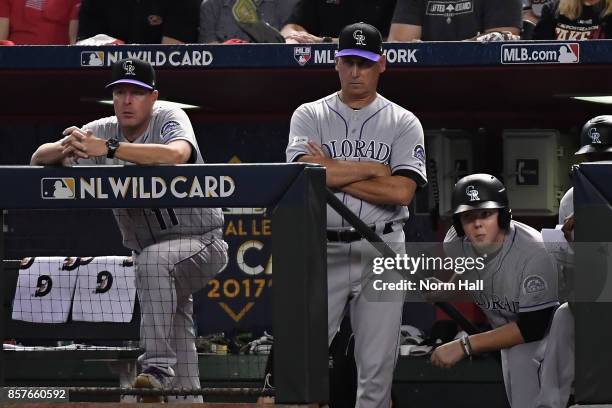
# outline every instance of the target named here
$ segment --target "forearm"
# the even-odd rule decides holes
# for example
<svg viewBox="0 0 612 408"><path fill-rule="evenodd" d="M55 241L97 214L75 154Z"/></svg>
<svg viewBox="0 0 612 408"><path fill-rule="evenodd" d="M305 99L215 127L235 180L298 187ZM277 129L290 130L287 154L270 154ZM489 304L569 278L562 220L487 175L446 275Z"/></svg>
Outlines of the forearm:
<svg viewBox="0 0 612 408"><path fill-rule="evenodd" d="M487 29L486 28L485 33L496 32L509 32L515 35L519 35L521 30L517 27L495 27L493 28Z"/></svg>
<svg viewBox="0 0 612 408"><path fill-rule="evenodd" d="M8 39L9 31L9 19L7 18L0 18L0 40L6 40Z"/></svg>
<svg viewBox="0 0 612 408"><path fill-rule="evenodd" d="M281 29L281 33L284 37L290 34L294 31L300 31L305 32L306 30L305 28L297 24L287 24Z"/></svg>
<svg viewBox="0 0 612 408"><path fill-rule="evenodd" d="M63 152L63 145L62 147L59 141L52 143L47 143L40 146L33 154L30 161L30 165L42 165L61 164L66 157L66 156Z"/></svg>
<svg viewBox="0 0 612 408"><path fill-rule="evenodd" d="M79 24L79 20L71 20L69 23L68 36L69 34L69 44L74 44L77 40L78 28Z"/></svg>
<svg viewBox="0 0 612 408"><path fill-rule="evenodd" d="M525 343L519 328L515 322L512 322L489 331L469 336L471 346L474 353L481 353L500 350L512 347L516 345Z"/></svg>
<svg viewBox="0 0 612 408"><path fill-rule="evenodd" d="M391 42L403 42L416 41L421 39L422 33L422 27L420 26L409 24L403 24L395 23L391 25L388 41Z"/></svg>
<svg viewBox="0 0 612 408"><path fill-rule="evenodd" d="M387 176L383 177L379 177L358 181L339 188L344 192L351 194L353 196L374 204L383 205L408 205L411 201L416 190L416 183L408 178L401 176Z"/></svg>
<svg viewBox="0 0 612 408"><path fill-rule="evenodd" d="M185 157L181 152L168 145L156 144L133 144L122 142L116 152L115 157L121 160L141 165L181 164L186 163L189 157Z"/></svg>
<svg viewBox="0 0 612 408"><path fill-rule="evenodd" d="M352 183L365 180L383 175L385 171L385 166L376 162L364 162L337 160L317 156L305 155L299 159L300 162L315 163L326 167L326 183L328 187L335 188L341 188Z"/></svg>
<svg viewBox="0 0 612 408"><path fill-rule="evenodd" d="M184 44L183 42L172 37L167 36L163 36L162 39L161 44L169 44L171 45Z"/></svg>

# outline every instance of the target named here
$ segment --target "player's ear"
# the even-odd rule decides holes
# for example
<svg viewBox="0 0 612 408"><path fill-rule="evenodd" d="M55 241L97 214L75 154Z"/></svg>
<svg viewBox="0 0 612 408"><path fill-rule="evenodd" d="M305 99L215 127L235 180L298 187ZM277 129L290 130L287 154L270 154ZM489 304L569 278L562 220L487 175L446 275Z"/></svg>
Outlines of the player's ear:
<svg viewBox="0 0 612 408"><path fill-rule="evenodd" d="M338 71L339 58L337 56L335 59L335 70Z"/></svg>
<svg viewBox="0 0 612 408"><path fill-rule="evenodd" d="M382 73L386 70L386 57L383 53L380 58L378 62L379 66L380 67L379 72Z"/></svg>
<svg viewBox="0 0 612 408"><path fill-rule="evenodd" d="M153 90L152 93L152 97L154 102L157 101L159 94L158 90Z"/></svg>

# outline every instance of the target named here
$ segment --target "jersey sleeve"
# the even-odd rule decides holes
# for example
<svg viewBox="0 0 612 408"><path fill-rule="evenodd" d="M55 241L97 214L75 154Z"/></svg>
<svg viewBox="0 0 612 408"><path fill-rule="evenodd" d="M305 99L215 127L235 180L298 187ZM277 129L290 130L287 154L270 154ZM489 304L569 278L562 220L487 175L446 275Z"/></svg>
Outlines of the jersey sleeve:
<svg viewBox="0 0 612 408"><path fill-rule="evenodd" d="M216 22L219 21L219 16L221 9L219 1L209 0L205 0L201 3L200 10L199 37L197 42L204 43L208 43L220 40L216 37Z"/></svg>
<svg viewBox="0 0 612 408"><path fill-rule="evenodd" d="M485 7L484 18L484 24L483 29L485 30L502 27L513 27L520 28L522 25L522 7L521 0L489 0L484 2Z"/></svg>
<svg viewBox="0 0 612 408"><path fill-rule="evenodd" d="M558 282L557 271L551 258L542 245L527 261L524 269L521 275L519 301L519 312L530 312L547 308L558 305Z"/></svg>
<svg viewBox="0 0 612 408"><path fill-rule="evenodd" d="M286 158L287 162L295 162L300 156L309 154L307 147L307 141L313 141L321 145L321 136L317 130L314 116L307 105L301 105L294 113L291 119L288 144L286 150Z"/></svg>
<svg viewBox="0 0 612 408"><path fill-rule="evenodd" d="M410 172L416 177L412 177L420 188L427 184L426 167L426 157L424 143L424 134L422 126L418 118L410 113L406 112L401 119L402 123L398 124L399 132L395 139L391 150L390 163L391 172L395 175L399 172Z"/></svg>
<svg viewBox="0 0 612 408"><path fill-rule="evenodd" d="M171 109L164 112L159 123L159 128L153 131L160 132L155 136L159 138L161 144L167 144L176 140L187 140L194 148L197 144L197 143L194 131L190 121L186 113L180 109Z"/></svg>
<svg viewBox="0 0 612 408"><path fill-rule="evenodd" d="M416 25L417 26L422 26L425 13L426 0L398 0L395 9L391 23Z"/></svg>

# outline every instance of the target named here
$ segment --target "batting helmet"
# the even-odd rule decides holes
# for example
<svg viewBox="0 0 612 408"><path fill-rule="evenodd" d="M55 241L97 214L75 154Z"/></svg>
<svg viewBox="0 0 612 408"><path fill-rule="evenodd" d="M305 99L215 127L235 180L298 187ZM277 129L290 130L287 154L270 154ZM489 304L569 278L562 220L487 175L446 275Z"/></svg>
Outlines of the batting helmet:
<svg viewBox="0 0 612 408"><path fill-rule="evenodd" d="M460 237L465 235L460 218L460 214L464 212L476 209L499 209L498 222L500 228L507 229L511 219L511 211L509 208L508 198L505 186L494 176L487 174L480 173L466 176L462 178L456 183L452 193L453 225L457 233Z"/></svg>
<svg viewBox="0 0 612 408"><path fill-rule="evenodd" d="M603 153L612 152L612 115L603 115L590 119L583 127L581 133L581 148L574 155L581 155L591 153Z"/></svg>

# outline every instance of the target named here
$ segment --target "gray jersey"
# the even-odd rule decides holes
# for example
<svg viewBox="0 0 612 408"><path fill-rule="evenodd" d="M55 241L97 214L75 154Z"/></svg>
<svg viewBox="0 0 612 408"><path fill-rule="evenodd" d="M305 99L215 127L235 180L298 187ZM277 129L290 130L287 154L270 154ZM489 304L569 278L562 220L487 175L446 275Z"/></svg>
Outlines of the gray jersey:
<svg viewBox="0 0 612 408"><path fill-rule="evenodd" d="M557 283L557 272L552 259L547 252L542 240L541 234L533 228L519 222L511 221L509 229L501 249L494 257L486 262L486 267L480 271L475 271L469 278L483 279L484 290L472 293L475 303L483 310L492 326L497 327L518 320L518 313L540 310L558 305ZM467 237L457 237L455 230L451 226L444 240L445 252L451 257L478 257Z"/></svg>
<svg viewBox="0 0 612 408"><path fill-rule="evenodd" d="M309 141L313 141L320 145L329 157L338 160L373 161L389 165L393 174L408 174L421 186L426 183L425 155L423 129L415 115L378 94L375 100L366 107L358 110L352 109L341 101L337 92L317 101L302 105L293 114L290 127L289 141L286 151L287 162L296 161L300 156L309 154L305 144ZM376 205L342 192L336 192L336 196L366 224L372 224L396 220L407 219L409 214L406 206ZM328 206L327 213L327 225L331 228L345 228L349 226L344 219Z"/></svg>
<svg viewBox="0 0 612 408"><path fill-rule="evenodd" d="M127 248L139 251L154 243L171 239L186 235L199 236L223 227L224 218L220 208L164 208L162 209L117 209L113 210L118 225L123 237L123 243ZM204 162L198 146L192 126L185 112L179 109L174 109L156 106L153 110L152 116L146 131L132 143L155 144L166 144L176 140L186 140L192 145L193 149L192 163L203 164ZM91 130L95 136L107 140L113 137L120 142L128 142L123 135L116 116L112 116L94 121L83 126L83 130ZM103 156L99 156L85 160L79 159L77 164L84 165L92 164L113 165L133 165L133 163L123 161L116 158L110 159Z"/></svg>

